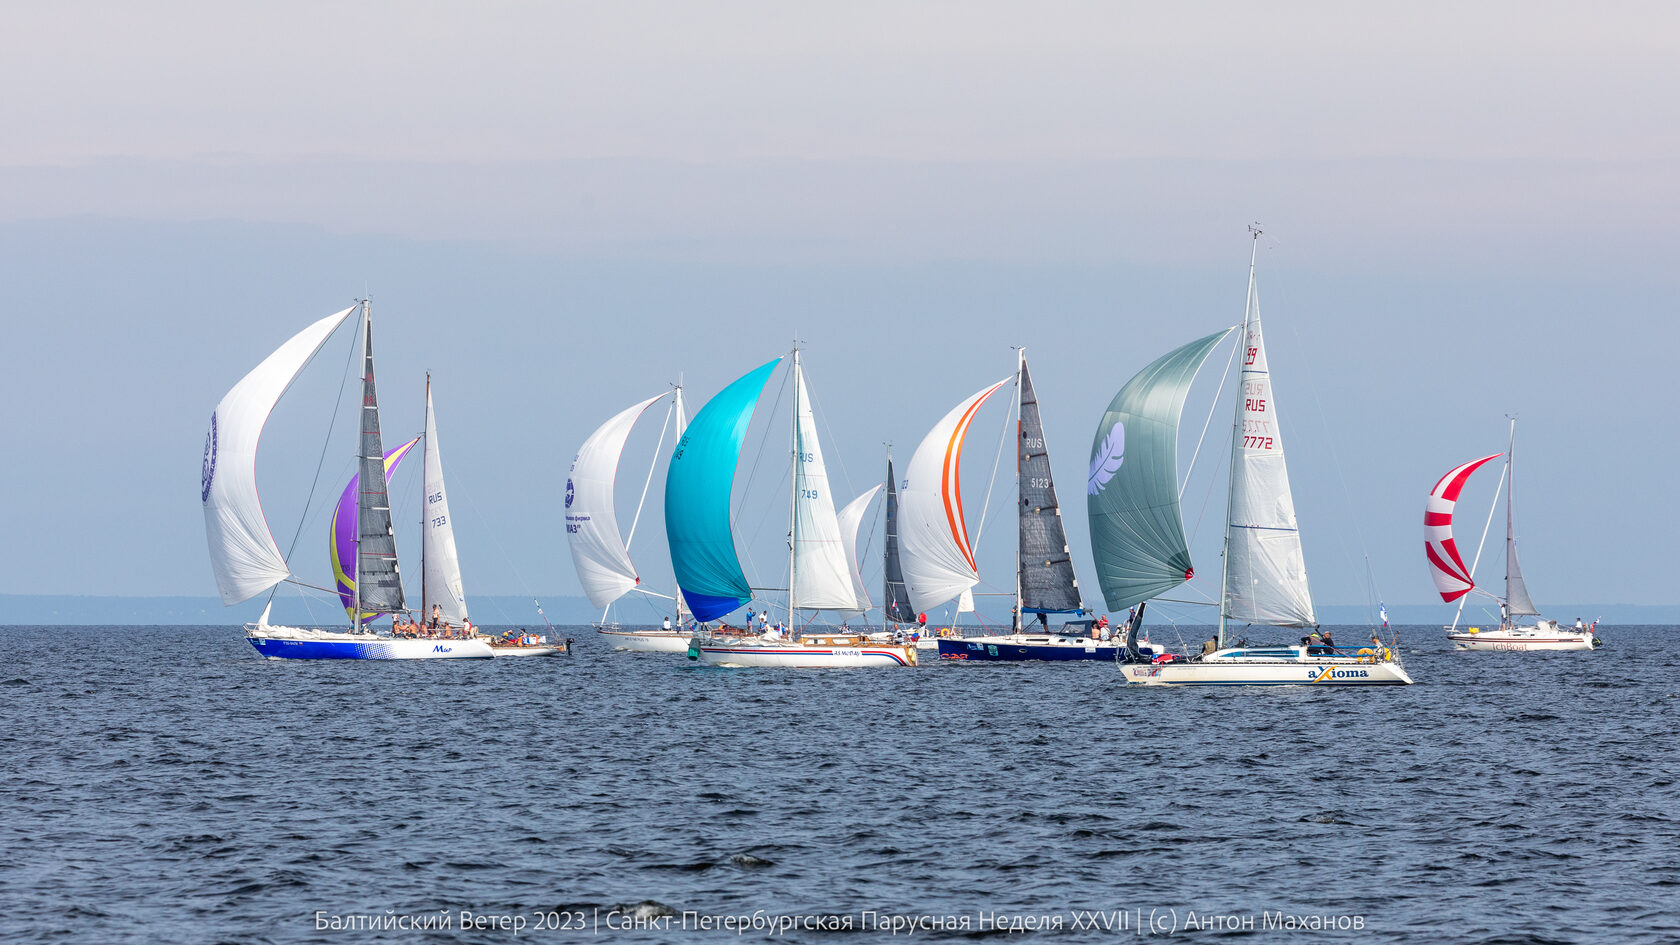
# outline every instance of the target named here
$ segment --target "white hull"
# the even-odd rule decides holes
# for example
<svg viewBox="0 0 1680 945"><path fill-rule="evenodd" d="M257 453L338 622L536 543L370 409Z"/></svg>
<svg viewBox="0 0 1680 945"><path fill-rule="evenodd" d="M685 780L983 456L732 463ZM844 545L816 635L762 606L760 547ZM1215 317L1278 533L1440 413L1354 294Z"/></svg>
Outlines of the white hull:
<svg viewBox="0 0 1680 945"><path fill-rule="evenodd" d="M564 655L567 651L564 645L539 644L537 645L492 645L490 648L494 657L499 658L551 656Z"/></svg>
<svg viewBox="0 0 1680 945"><path fill-rule="evenodd" d="M859 667L914 666L918 661L918 652L915 646L865 642L841 645L812 644L796 641L780 641L702 642L697 639L686 650L691 658L710 665L730 667L843 668Z"/></svg>
<svg viewBox="0 0 1680 945"><path fill-rule="evenodd" d="M1121 669L1128 683L1144 685L1304 685L1327 686L1376 685L1409 685L1413 682L1398 660L1348 655L1307 654L1306 647L1227 648L1204 659L1147 664L1124 664Z"/></svg>
<svg viewBox="0 0 1680 945"><path fill-rule="evenodd" d="M1536 627L1523 627L1448 634L1448 638L1458 650L1520 652L1534 651L1556 651L1591 650L1603 644L1591 631L1560 630L1554 623L1547 621Z"/></svg>
<svg viewBox="0 0 1680 945"><path fill-rule="evenodd" d="M686 653L692 633L673 630L630 631L601 629L597 631L605 642L619 650L646 652Z"/></svg>
<svg viewBox="0 0 1680 945"><path fill-rule="evenodd" d="M367 660L468 659L492 658L493 654L487 642L481 639L420 639L398 638L370 633L298 628L259 624L247 626L247 638L262 656L273 659L344 659Z"/></svg>

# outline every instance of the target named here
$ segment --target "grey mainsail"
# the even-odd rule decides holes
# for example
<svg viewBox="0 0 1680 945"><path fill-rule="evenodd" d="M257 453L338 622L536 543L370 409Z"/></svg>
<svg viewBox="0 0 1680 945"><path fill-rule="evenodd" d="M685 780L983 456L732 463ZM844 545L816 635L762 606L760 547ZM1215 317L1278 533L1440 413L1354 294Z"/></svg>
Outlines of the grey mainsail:
<svg viewBox="0 0 1680 945"><path fill-rule="evenodd" d="M370 309L364 301L364 363L358 460L359 474L357 513L356 609L364 614L398 612L405 609L390 508L375 383Z"/></svg>
<svg viewBox="0 0 1680 945"><path fill-rule="evenodd" d="M1051 471L1040 412L1026 363L1023 357L1020 367L1018 442L1018 563L1020 606L1022 613L1072 613L1084 610L1074 571Z"/></svg>
<svg viewBox="0 0 1680 945"><path fill-rule="evenodd" d="M916 622L915 610L910 604L902 570L898 532L898 486L895 477L891 456L887 459L885 514L885 544L883 612L887 621L907 624Z"/></svg>
<svg viewBox="0 0 1680 945"><path fill-rule="evenodd" d="M1173 350L1148 365L1119 390L1105 412L1094 437L1088 479L1088 511L1093 557L1107 610L1115 613L1157 596L1191 579L1193 571L1180 511L1176 458L1180 414L1191 382L1214 346L1232 331L1227 328Z"/></svg>
<svg viewBox="0 0 1680 945"><path fill-rule="evenodd" d="M1507 613L1511 615L1536 616L1540 614L1529 595L1519 564L1514 526L1514 439L1515 419L1512 420L1506 472L1507 478L1507 530L1506 543L1507 559L1506 592Z"/></svg>

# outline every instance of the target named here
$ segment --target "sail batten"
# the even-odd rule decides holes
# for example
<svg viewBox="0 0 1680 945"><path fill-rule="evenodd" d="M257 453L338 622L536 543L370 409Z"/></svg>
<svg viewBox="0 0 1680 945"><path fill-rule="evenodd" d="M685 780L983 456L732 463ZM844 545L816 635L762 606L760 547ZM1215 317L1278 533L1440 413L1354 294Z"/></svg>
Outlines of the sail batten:
<svg viewBox="0 0 1680 945"><path fill-rule="evenodd" d="M321 319L296 334L249 372L220 400L211 416L201 468L201 500L204 510L209 555L222 601L226 606L244 602L289 578L290 569L267 524L257 491L256 456L262 431L270 414L291 383L355 308L351 307Z"/></svg>
<svg viewBox="0 0 1680 945"><path fill-rule="evenodd" d="M694 618L702 623L722 617L751 600L752 590L742 572L734 545L730 517L732 484L741 447L757 401L771 372L781 359L777 357L736 380L706 403L688 426L672 453L666 481L665 525L678 587Z"/></svg>
<svg viewBox="0 0 1680 945"><path fill-rule="evenodd" d="M1224 329L1170 351L1143 368L1116 393L1099 423L1093 441L1087 484L1090 539L1100 587L1108 611L1121 611L1155 597L1189 580L1194 574L1180 508L1176 456L1180 416L1191 383L1214 347L1233 330Z"/></svg>
<svg viewBox="0 0 1680 945"><path fill-rule="evenodd" d="M1024 357L1020 367L1020 392L1017 436L1018 484L1018 561L1020 609L1023 613L1075 613L1084 611L1054 484L1039 406Z"/></svg>

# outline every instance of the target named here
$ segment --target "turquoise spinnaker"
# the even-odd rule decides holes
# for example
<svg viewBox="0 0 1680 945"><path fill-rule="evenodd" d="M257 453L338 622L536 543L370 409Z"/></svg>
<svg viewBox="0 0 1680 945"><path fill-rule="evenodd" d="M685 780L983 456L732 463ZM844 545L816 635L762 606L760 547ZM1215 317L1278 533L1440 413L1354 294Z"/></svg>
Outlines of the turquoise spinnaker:
<svg viewBox="0 0 1680 945"><path fill-rule="evenodd" d="M696 621L715 620L751 601L752 593L737 558L730 522L731 493L738 457L756 404L769 376L780 360L779 356L736 380L708 401L688 426L672 454L666 479L665 514L667 536L677 583Z"/></svg>
<svg viewBox="0 0 1680 945"><path fill-rule="evenodd" d="M1179 421L1190 384L1213 348L1234 329L1226 329L1175 349L1151 363L1124 385L1110 403L1095 434L1088 478L1088 513L1092 552L1107 610L1117 612L1153 598L1192 578L1193 570L1181 516L1176 458Z"/></svg>

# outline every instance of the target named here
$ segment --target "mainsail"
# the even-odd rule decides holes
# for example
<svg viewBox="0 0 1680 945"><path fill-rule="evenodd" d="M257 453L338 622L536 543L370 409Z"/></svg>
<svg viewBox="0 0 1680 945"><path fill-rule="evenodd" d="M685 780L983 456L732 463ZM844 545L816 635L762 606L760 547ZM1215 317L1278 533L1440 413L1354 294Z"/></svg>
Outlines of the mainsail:
<svg viewBox="0 0 1680 945"><path fill-rule="evenodd" d="M1424 517L1425 551L1431 575L1443 601L1450 603L1462 597L1475 587L1474 578L1462 560L1452 532L1453 513L1464 484L1476 469L1502 455L1494 454L1455 467L1442 477L1430 491Z"/></svg>
<svg viewBox="0 0 1680 945"><path fill-rule="evenodd" d="M734 545L730 520L732 484L739 452L759 396L779 357L742 376L711 399L694 418L675 448L667 471L665 500L665 524L677 583L695 619L704 622L720 618L751 600L751 589L743 575Z"/></svg>
<svg viewBox="0 0 1680 945"><path fill-rule="evenodd" d="M575 569L592 606L604 608L639 584L639 577L621 537L615 513L614 486L617 469L632 426L646 409L665 395L660 394L621 411L596 429L584 442L573 461L566 487L565 502L566 528Z"/></svg>
<svg viewBox="0 0 1680 945"><path fill-rule="evenodd" d="M917 611L911 606L905 584L901 559L898 529L899 513L898 484L895 480L893 465L890 454L887 461L886 480L884 555L884 596L883 609L885 619L897 623L915 623Z"/></svg>
<svg viewBox="0 0 1680 945"><path fill-rule="evenodd" d="M275 405L305 365L352 312L354 306L315 322L288 340L239 381L218 403L210 420L201 470L201 493L210 559L223 603L231 606L252 598L290 577L290 570L269 529L258 496L255 465L260 434Z"/></svg>
<svg viewBox="0 0 1680 945"><path fill-rule="evenodd" d="M441 454L428 375L426 396L424 463L424 493L422 535L422 616L429 621L435 606L440 616L455 626L462 626L469 619L441 462Z"/></svg>
<svg viewBox="0 0 1680 945"><path fill-rule="evenodd" d="M1022 613L1081 613L1084 606L1078 588L1052 476L1039 407L1024 356L1020 363L1019 398L1019 418L1017 434L1018 484L1018 554L1020 609Z"/></svg>
<svg viewBox="0 0 1680 945"><path fill-rule="evenodd" d="M861 614L873 605L864 584L857 552L858 534L862 519L870 503L882 487L877 484L849 503L839 512L837 517L846 560L852 577L855 602L853 609Z"/></svg>
<svg viewBox="0 0 1680 945"><path fill-rule="evenodd" d="M1194 575L1180 509L1176 451L1181 412L1192 380L1214 347L1232 331L1225 329L1177 348L1150 363L1119 390L1105 412L1094 437L1087 483L1089 525L1094 563L1107 610L1117 612L1157 596L1189 580Z"/></svg>
<svg viewBox="0 0 1680 945"><path fill-rule="evenodd" d="M794 407L790 608L855 611L858 597L853 588L854 565L842 539L842 528L838 523L798 351L794 350L792 363Z"/></svg>
<svg viewBox="0 0 1680 945"><path fill-rule="evenodd" d="M1511 615L1539 616L1539 611L1528 594L1518 561L1514 517L1514 441L1515 419L1512 419L1506 469L1507 526L1506 546L1507 558L1506 583L1507 614Z"/></svg>
<svg viewBox="0 0 1680 945"><path fill-rule="evenodd" d="M1247 320L1238 391L1238 424L1234 431L1227 520L1224 610L1225 618L1256 624L1290 627L1317 626L1309 587L1262 334L1257 295L1251 282L1251 314Z"/></svg>
<svg viewBox="0 0 1680 945"><path fill-rule="evenodd" d="M329 523L329 561L335 580L335 588L347 615L352 614L355 604L355 578L354 574L357 546L357 511L360 476L358 472L352 475L340 494ZM418 437L388 452L384 460L387 482L395 472L401 461L419 441ZM361 621L366 622L382 612L364 608Z"/></svg>
<svg viewBox="0 0 1680 945"><path fill-rule="evenodd" d="M981 404L1007 382L1007 378L979 391L955 407L927 434L912 457L901 498L900 536L905 584L912 610L924 612L957 597L978 583L978 572L969 540L961 501L960 464L963 440Z"/></svg>
<svg viewBox="0 0 1680 945"><path fill-rule="evenodd" d="M364 359L358 459L360 481L358 488L356 571L355 577L357 606L363 612L393 613L405 607L389 500L375 384L370 308L363 302Z"/></svg>

